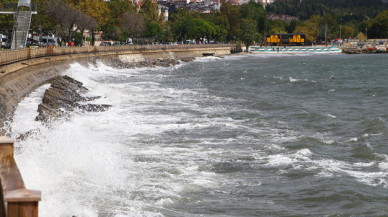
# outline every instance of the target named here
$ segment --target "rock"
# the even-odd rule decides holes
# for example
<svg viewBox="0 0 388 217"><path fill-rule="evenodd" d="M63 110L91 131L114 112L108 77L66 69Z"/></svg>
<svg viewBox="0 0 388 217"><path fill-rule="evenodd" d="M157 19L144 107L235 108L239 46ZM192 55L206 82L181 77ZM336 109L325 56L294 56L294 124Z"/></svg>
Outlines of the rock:
<svg viewBox="0 0 388 217"><path fill-rule="evenodd" d="M27 132L23 134L18 135L15 139L18 140L18 141L27 139L29 136L38 134L39 132L40 134L40 130L38 129L33 129L31 130L30 130Z"/></svg>
<svg viewBox="0 0 388 217"><path fill-rule="evenodd" d="M190 62L195 60L195 57L188 57L186 58L181 58L180 61L185 62Z"/></svg>
<svg viewBox="0 0 388 217"><path fill-rule="evenodd" d="M89 112L98 112L105 111L112 106L108 105L91 104L83 105L79 104L79 102L83 102L90 101L100 98L99 96L95 97L83 97L80 93L85 93L88 89L83 86L83 83L76 80L67 76L59 76L52 79L50 88L46 90L41 104L39 104L38 109L39 114L35 120L47 122L48 121L70 116L69 112L77 110Z"/></svg>
<svg viewBox="0 0 388 217"><path fill-rule="evenodd" d="M110 66L118 68L136 68L151 67L149 68L158 67L168 67L172 66L179 65L179 61L174 59L159 58L146 60L147 61L133 62L123 62L122 60L113 58L106 58L104 63ZM196 58L184 58L180 61L187 62L194 60Z"/></svg>

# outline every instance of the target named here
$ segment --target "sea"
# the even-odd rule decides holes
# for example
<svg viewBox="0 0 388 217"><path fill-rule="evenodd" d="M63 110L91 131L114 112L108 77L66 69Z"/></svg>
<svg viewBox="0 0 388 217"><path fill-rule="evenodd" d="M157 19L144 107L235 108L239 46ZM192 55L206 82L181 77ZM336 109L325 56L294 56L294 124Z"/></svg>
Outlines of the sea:
<svg viewBox="0 0 388 217"><path fill-rule="evenodd" d="M203 57L191 62L169 67L127 69L111 67L99 62L89 65L74 63L62 73L80 81L90 90L84 96L102 96L92 103L113 105L108 111L93 113L74 111L69 119L44 124L35 120L38 105L49 84L39 87L20 102L12 120L6 123L9 135L13 138L30 131L28 138L15 144L15 158L27 188L42 191L42 200L39 204L39 217L115 217L138 216L152 217L169 216L173 217L269 216L388 216L388 210L388 56L383 54L346 55L342 54L270 55L250 54L224 57Z"/></svg>

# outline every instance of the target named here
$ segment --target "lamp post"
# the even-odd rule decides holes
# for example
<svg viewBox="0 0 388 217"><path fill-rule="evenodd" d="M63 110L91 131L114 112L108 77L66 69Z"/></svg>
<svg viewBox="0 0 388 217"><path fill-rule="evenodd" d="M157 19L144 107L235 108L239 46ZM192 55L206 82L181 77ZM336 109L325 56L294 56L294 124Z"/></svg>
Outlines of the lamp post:
<svg viewBox="0 0 388 217"><path fill-rule="evenodd" d="M340 18L340 38L342 42L342 31L341 33L342 29L341 26L342 28L342 18Z"/></svg>
<svg viewBox="0 0 388 217"><path fill-rule="evenodd" d="M8 27L6 27L5 32L7 38L6 42L9 43L8 39L9 37L8 38L9 32ZM9 44L8 43L8 45L9 45Z"/></svg>
<svg viewBox="0 0 388 217"><path fill-rule="evenodd" d="M15 41L15 48L14 48L16 51L17 47L17 35L16 34L18 26L18 22L16 21L15 20L14 27Z"/></svg>
<svg viewBox="0 0 388 217"><path fill-rule="evenodd" d="M325 28L325 45L327 48L327 23L326 21Z"/></svg>
<svg viewBox="0 0 388 217"><path fill-rule="evenodd" d="M161 35L162 39L162 43L164 46L164 41L163 43L164 39L164 34L162 33Z"/></svg>
<svg viewBox="0 0 388 217"><path fill-rule="evenodd" d="M66 43L66 40L67 32L66 28L63 29L64 37L64 43Z"/></svg>
<svg viewBox="0 0 388 217"><path fill-rule="evenodd" d="M366 38L368 38L367 33L367 27L366 30Z"/></svg>
<svg viewBox="0 0 388 217"><path fill-rule="evenodd" d="M41 47L41 43L42 33L42 27L40 23L38 28L39 30L39 47Z"/></svg>

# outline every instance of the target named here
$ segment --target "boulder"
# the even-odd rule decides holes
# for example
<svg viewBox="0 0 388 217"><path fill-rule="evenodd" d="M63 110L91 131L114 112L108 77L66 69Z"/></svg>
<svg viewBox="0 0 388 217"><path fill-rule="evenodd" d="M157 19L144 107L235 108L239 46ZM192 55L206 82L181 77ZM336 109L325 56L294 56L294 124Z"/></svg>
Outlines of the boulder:
<svg viewBox="0 0 388 217"><path fill-rule="evenodd" d="M50 88L46 90L41 104L39 104L38 109L39 114L36 118L37 121L45 121L45 122L56 119L69 116L71 111L78 110L82 112L97 112L106 111L111 105L90 104L82 105L78 102L85 102L94 100L100 98L99 96L95 97L85 97L80 94L87 92L89 90L83 86L83 83L76 80L70 77L66 76L59 76L52 79Z"/></svg>

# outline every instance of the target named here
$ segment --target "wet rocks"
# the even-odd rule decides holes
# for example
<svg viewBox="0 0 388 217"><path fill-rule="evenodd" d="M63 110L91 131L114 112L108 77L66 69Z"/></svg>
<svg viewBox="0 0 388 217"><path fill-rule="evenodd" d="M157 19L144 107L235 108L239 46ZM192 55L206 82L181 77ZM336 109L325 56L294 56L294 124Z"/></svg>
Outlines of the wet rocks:
<svg viewBox="0 0 388 217"><path fill-rule="evenodd" d="M95 100L101 97L85 97L80 94L85 93L89 90L84 87L82 83L74 79L67 76L58 76L52 80L50 88L46 90L41 104L39 104L38 109L39 114L36 118L37 121L48 121L52 119L55 119L68 116L70 111L79 110L79 111L96 112L104 111L108 109L111 105L91 104L81 104L78 102L85 102Z"/></svg>
<svg viewBox="0 0 388 217"><path fill-rule="evenodd" d="M104 61L104 63L113 67L120 68L142 68L147 67L151 68L156 67L168 67L172 66L179 65L180 61L185 62L189 62L195 60L195 58L184 58L176 60L176 59L161 58L153 59L148 59L144 61L134 62L125 62L119 59L109 57L102 61Z"/></svg>
<svg viewBox="0 0 388 217"><path fill-rule="evenodd" d="M186 58L181 58L180 60L183 62L190 62L195 60L195 57L188 57Z"/></svg>

